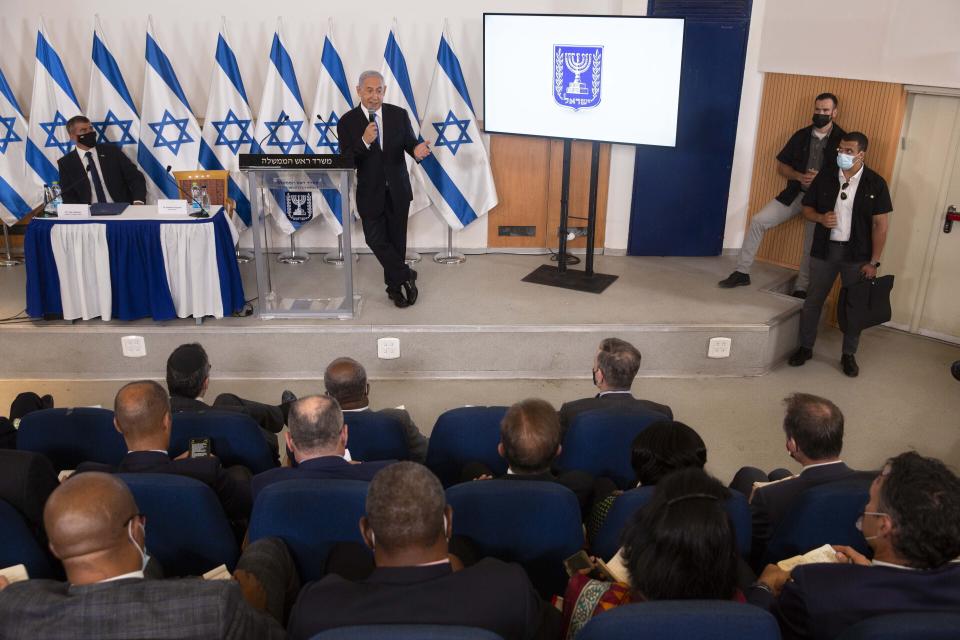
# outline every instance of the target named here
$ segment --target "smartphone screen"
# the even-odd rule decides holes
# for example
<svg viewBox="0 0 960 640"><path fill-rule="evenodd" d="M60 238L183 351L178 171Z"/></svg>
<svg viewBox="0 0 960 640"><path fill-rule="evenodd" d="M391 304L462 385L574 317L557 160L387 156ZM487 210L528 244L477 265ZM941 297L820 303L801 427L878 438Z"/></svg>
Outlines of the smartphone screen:
<svg viewBox="0 0 960 640"><path fill-rule="evenodd" d="M210 455L211 451L211 438L192 438L190 441L190 457L195 458L206 457Z"/></svg>

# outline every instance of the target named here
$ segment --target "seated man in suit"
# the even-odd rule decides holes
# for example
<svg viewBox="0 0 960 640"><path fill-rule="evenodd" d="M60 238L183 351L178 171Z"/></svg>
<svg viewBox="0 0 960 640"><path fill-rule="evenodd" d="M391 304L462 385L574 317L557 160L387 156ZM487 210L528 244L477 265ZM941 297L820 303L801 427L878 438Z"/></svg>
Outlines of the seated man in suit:
<svg viewBox="0 0 960 640"><path fill-rule="evenodd" d="M508 472L500 479L515 480L535 480L561 483L576 494L583 516L587 515L593 492L594 478L584 471L569 471L556 475L550 469L562 449L558 415L551 404L543 400L532 398L516 403L509 408L501 422L498 454L508 462ZM463 468L463 480L493 477L491 471L481 463L470 463Z"/></svg>
<svg viewBox="0 0 960 640"><path fill-rule="evenodd" d="M208 581L195 578L159 580L144 579L146 518L140 514L132 494L122 482L103 473L85 473L67 480L53 492L44 510L44 522L49 535L51 552L63 563L68 581L30 580L8 584L0 577L0 620L4 620L0 634L7 639L63 638L90 639L125 638L214 638L244 640L248 638L283 638L285 634L276 617L281 616L287 598L297 587L296 571L285 545L280 540L268 538L249 545L237 565L233 579Z"/></svg>
<svg viewBox="0 0 960 640"><path fill-rule="evenodd" d="M754 567L761 560L767 544L777 525L804 490L826 483L860 477L869 482L869 475L851 469L841 461L844 424L843 414L834 403L824 398L804 393L795 393L784 400L787 409L782 428L786 436L786 448L790 456L803 466L797 475L769 482L766 474L756 468L745 467L738 471L730 487L749 497L753 525L751 555Z"/></svg>
<svg viewBox="0 0 960 640"><path fill-rule="evenodd" d="M747 595L750 602L769 609L777 616L785 640L797 638L836 638L847 627L872 616L902 612L960 612L960 565L956 561L960 555L960 479L939 460L923 457L912 450L890 459L870 487L870 498L856 524L874 553L871 561L850 547L836 546L838 564L823 563L798 566L788 573L775 565L768 565Z"/></svg>
<svg viewBox="0 0 960 640"><path fill-rule="evenodd" d="M355 412L369 411L369 395L370 387L364 367L359 362L347 357L336 358L329 364L324 373L324 383L327 394L336 399L344 414ZM387 408L375 412L395 419L402 424L405 432L410 459L417 462L424 463L426 459L428 440L420 431L405 409ZM344 418L349 420L349 415Z"/></svg>
<svg viewBox="0 0 960 640"><path fill-rule="evenodd" d="M270 405L247 399L228 393L219 394L211 407L202 400L209 386L211 365L207 353L199 343L182 344L172 352L168 359L166 369L166 381L170 397L171 408L173 412L197 412L213 409L217 410L236 411L250 416L265 431L264 436L274 453L279 451L277 436L284 426L289 405L297 398L289 391L283 391L280 405Z"/></svg>
<svg viewBox="0 0 960 640"><path fill-rule="evenodd" d="M376 569L367 579L351 582L333 573L304 587L291 614L287 636L292 639L307 639L326 629L361 624L415 624L460 625L488 629L506 640L533 638L557 638L560 625L559 612L539 598L521 567L490 558L458 571L452 566L448 548L454 513L446 503L443 488L437 478L425 467L413 462L399 462L380 471L369 485L366 503L366 514L360 521L360 530L366 544L374 551Z"/></svg>
<svg viewBox="0 0 960 640"><path fill-rule="evenodd" d="M137 167L123 152L120 147L110 143L98 143L96 133L89 119L78 114L67 121L66 128L70 138L76 145L75 151L64 155L58 160L61 192L64 203L76 203L85 204L118 202L123 203L144 204L146 197L146 186L144 177Z"/></svg>
<svg viewBox="0 0 960 640"><path fill-rule="evenodd" d="M306 396L294 402L290 408L288 430L285 434L287 447L292 453L298 466L275 468L258 474L252 479L253 500L267 486L279 481L295 479L338 479L370 481L380 469L392 463L391 461L363 462L351 461L345 458L348 439L348 427L336 400L329 396Z"/></svg>
<svg viewBox="0 0 960 640"><path fill-rule="evenodd" d="M598 409L615 409L622 412L637 410L645 412L652 411L659 413L672 420L674 414L669 406L633 397L631 387L641 365L641 354L632 344L617 338L606 338L600 344L594 362L592 372L594 385L599 389L599 393L591 398L585 398L565 403L560 410L560 425L564 436L575 416L586 411Z"/></svg>
<svg viewBox="0 0 960 640"><path fill-rule="evenodd" d="M238 537L242 538L251 512L250 473L245 467L237 466L224 469L215 455L190 459L187 453L171 461L168 452L172 422L168 397L162 387L155 382L144 380L130 383L121 388L114 399L115 427L123 436L129 452L115 469L95 463L82 463L76 471L107 470L118 473L168 473L190 477L209 485L215 492Z"/></svg>
<svg viewBox="0 0 960 640"><path fill-rule="evenodd" d="M0 500L6 501L23 515L37 538L46 541L42 526L42 513L46 500L59 483L58 476L48 458L41 454L28 451L12 450L0 450Z"/></svg>

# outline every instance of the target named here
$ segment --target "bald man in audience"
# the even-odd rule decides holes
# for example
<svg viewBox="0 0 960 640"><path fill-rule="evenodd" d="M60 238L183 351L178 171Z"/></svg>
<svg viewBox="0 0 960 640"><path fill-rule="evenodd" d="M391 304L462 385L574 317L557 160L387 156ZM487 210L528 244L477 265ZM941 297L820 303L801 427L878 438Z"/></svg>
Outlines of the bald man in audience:
<svg viewBox="0 0 960 640"><path fill-rule="evenodd" d="M329 364L324 375L324 382L327 393L338 401L344 414L371 411L369 404L370 387L365 369L361 364L352 358L342 357L336 359ZM386 408L374 412L394 419L402 425L407 443L409 459L423 464L426 460L428 440L419 430L406 410L398 408ZM349 424L349 414L345 418Z"/></svg>
<svg viewBox="0 0 960 640"><path fill-rule="evenodd" d="M358 523L365 543L373 550L376 570L365 580L349 581L333 573L304 587L291 614L287 637L305 640L326 629L353 625L406 624L461 625L491 630L505 640L558 637L560 616L557 610L540 599L520 565L487 558L457 572L451 564L448 545L453 527L453 510L446 502L442 484L426 467L412 462L398 462L378 472L369 486L364 517Z"/></svg>
<svg viewBox="0 0 960 640"><path fill-rule="evenodd" d="M234 529L242 539L252 507L250 488L250 472L245 467L235 466L224 469L215 455L190 459L186 454L172 460L168 453L172 423L169 400L163 387L153 381L145 380L129 383L120 389L115 398L114 423L116 430L123 435L128 452L116 469L98 463L84 463L78 467L77 472L93 470L121 473L167 473L190 477L205 483L213 489Z"/></svg>
<svg viewBox="0 0 960 640"><path fill-rule="evenodd" d="M282 612L284 599L271 584L278 567L285 567L287 580L294 579L295 571L285 545L275 538L249 545L248 552L256 547L255 562L245 553L237 565L236 580L205 580L193 578L162 580L144 580L146 521L125 484L107 474L93 472L71 477L53 492L44 509L44 521L53 554L63 563L68 581L28 580L8 585L0 578L0 638L15 639L75 638L105 640L147 638L215 638L243 640L249 638L284 638L284 631L275 618L254 606ZM273 606L263 604L273 600Z"/></svg>
<svg viewBox="0 0 960 640"><path fill-rule="evenodd" d="M363 462L348 460L346 454L349 431L337 401L328 395L314 395L299 399L291 405L288 418L288 430L285 434L287 447L292 453L297 463L297 467L284 467L267 470L255 476L252 483L253 500L265 487L277 482L294 479L340 479L370 481L379 470L394 461Z"/></svg>

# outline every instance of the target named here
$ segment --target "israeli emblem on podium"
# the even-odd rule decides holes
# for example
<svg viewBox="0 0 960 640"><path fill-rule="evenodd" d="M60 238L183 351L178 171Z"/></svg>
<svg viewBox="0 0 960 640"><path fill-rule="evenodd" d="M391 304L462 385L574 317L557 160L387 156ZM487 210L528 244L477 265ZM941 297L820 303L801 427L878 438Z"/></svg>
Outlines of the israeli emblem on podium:
<svg viewBox="0 0 960 640"><path fill-rule="evenodd" d="M285 197L285 215L290 222L299 225L309 222L313 217L313 200L312 193L308 191L287 191Z"/></svg>
<svg viewBox="0 0 960 640"><path fill-rule="evenodd" d="M553 87L554 99L557 104L576 110L595 107L601 102L602 61L603 47L598 45L554 45L554 78Z"/></svg>

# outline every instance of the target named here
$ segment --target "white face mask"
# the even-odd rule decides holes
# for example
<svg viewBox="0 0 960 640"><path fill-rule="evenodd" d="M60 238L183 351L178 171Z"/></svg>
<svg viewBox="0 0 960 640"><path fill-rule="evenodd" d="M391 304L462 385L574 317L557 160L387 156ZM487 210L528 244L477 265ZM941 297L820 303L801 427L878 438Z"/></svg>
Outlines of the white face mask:
<svg viewBox="0 0 960 640"><path fill-rule="evenodd" d="M132 530L130 526L133 522L132 518L128 524L128 538L138 551L142 559L142 566L141 571L145 570L150 558L143 548L138 544L132 534ZM140 525L141 529L144 533L144 539L145 537L145 529L141 523Z"/></svg>

